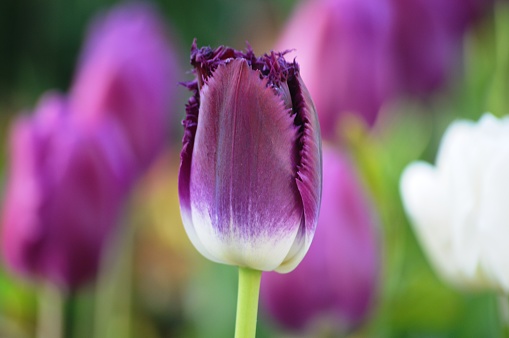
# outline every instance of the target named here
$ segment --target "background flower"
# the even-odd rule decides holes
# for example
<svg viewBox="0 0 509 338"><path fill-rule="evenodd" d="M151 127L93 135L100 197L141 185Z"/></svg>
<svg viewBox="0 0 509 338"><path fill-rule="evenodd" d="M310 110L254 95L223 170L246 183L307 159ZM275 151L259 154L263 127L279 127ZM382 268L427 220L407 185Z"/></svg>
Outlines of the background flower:
<svg viewBox="0 0 509 338"><path fill-rule="evenodd" d="M310 324L328 320L330 326L334 327L336 333L349 331L360 324L368 316L373 305L378 286L380 263L380 257L377 218L370 201L354 169L346 155L330 147L323 147L324 179L322 206L315 237L309 251L301 263L293 272L283 275L269 273L263 276L261 290L262 303L270 316L281 325L292 330L301 332L310 328Z"/></svg>
<svg viewBox="0 0 509 338"><path fill-rule="evenodd" d="M444 89L455 73L461 72L461 55L465 33L489 6L490 1L392 0L306 0L299 3L276 43L277 49L293 51L288 55L295 56L302 68L302 76L308 87L317 107L324 138L335 139L346 114L356 115L369 126L373 126L383 107L408 97L428 98L439 89Z"/></svg>
<svg viewBox="0 0 509 338"><path fill-rule="evenodd" d="M393 47L398 74L399 91L423 97L427 96L446 84L453 71L459 71L460 56L464 33L471 25L490 1L465 1L417 0L391 0L394 13L393 35L394 43Z"/></svg>
<svg viewBox="0 0 509 338"><path fill-rule="evenodd" d="M453 122L444 135L437 157L436 166L421 162L413 163L407 167L401 178L401 194L407 213L413 222L414 228L423 246L437 270L449 281L460 287L487 287L509 291L509 270L506 263L509 259L505 241L509 237L508 218L505 203L509 197L509 180L506 173L509 157L509 118L498 119L486 113L477 123L464 120Z"/></svg>
<svg viewBox="0 0 509 338"><path fill-rule="evenodd" d="M55 95L48 95L42 99L33 119L22 117L14 124L11 136L11 152L12 158L3 214L2 249L5 258L12 269L38 279L51 281L64 289L76 288L96 275L104 245L112 236L117 224L119 214L129 188L132 154L114 124L107 125L93 133L87 133L76 126L71 119L64 99Z"/></svg>
<svg viewBox="0 0 509 338"><path fill-rule="evenodd" d="M144 3L131 3L119 6L97 18L90 28L89 35L82 52L79 68L70 95L70 104L79 121L92 127L102 124L105 119L114 118L124 130L138 160L141 169L146 169L161 151L168 137L169 123L172 114L170 103L174 100L179 75L176 56L172 48L166 27L154 8Z"/></svg>
<svg viewBox="0 0 509 338"><path fill-rule="evenodd" d="M63 289L76 288L96 276L105 247L112 242L119 215L133 186L161 151L168 136L169 104L174 96L177 67L173 50L165 35L163 22L151 6L139 3L130 3L103 14L92 27L73 88L67 98L56 95L48 95L42 100L33 117L24 117L14 124L11 143L12 163L6 196L3 232L4 253L13 269L30 276L52 281Z"/></svg>
<svg viewBox="0 0 509 338"><path fill-rule="evenodd" d="M276 45L279 50L296 50L288 56L294 57L301 66L301 74L316 105L324 138L333 138L339 119L346 113L358 114L369 125L373 124L384 101L391 96L394 85L390 45L392 18L392 11L388 0L311 0L302 2L297 8Z"/></svg>

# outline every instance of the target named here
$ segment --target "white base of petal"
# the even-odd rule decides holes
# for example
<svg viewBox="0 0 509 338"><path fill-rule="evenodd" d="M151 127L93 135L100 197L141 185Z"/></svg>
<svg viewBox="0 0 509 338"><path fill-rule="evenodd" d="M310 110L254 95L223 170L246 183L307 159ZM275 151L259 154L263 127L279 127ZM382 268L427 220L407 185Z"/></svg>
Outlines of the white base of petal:
<svg viewBox="0 0 509 338"><path fill-rule="evenodd" d="M237 226L231 225L232 232L228 233L223 233L212 227L212 223L209 217L200 212L196 207L191 211L181 210L182 217L186 231L192 243L202 255L211 260L220 263L231 265L241 266L263 271L269 271L288 272L294 269L303 258L311 242L311 238L306 237L300 230L300 220L291 227L285 224L286 230L290 227L291 231L268 232L255 237L246 237L238 234L234 230Z"/></svg>

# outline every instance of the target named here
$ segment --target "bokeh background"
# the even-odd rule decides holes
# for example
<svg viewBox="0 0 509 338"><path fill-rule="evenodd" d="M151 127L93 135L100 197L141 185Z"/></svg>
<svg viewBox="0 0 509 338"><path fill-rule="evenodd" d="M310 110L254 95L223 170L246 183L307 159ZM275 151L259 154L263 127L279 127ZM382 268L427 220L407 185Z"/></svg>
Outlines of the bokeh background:
<svg viewBox="0 0 509 338"><path fill-rule="evenodd" d="M448 64L443 81L424 93L401 93L385 101L371 127L353 112L338 122L335 140L351 158L373 202L379 222L380 243L379 258L380 270L376 285L376 296L368 313L359 326L344 335L354 337L500 337L504 332L499 313L498 294L490 291L468 292L456 289L442 281L435 273L418 243L403 210L398 188L401 171L409 162L419 159L434 161L440 139L447 125L456 118L478 119L487 110L500 117L509 112L509 8L507 1L485 1L482 9L457 38L458 49ZM124 210L119 233L109 250L97 281L70 296L64 301L63 316L68 337L233 337L237 284L237 268L208 262L192 247L181 224L178 201L177 182L185 103L190 92L175 83L177 94L173 101L165 150L135 187ZM71 84L88 25L95 15L112 7L118 1L82 0L65 1L3 0L0 5L0 191L4 190L8 174L7 134L14 116L33 109L41 94L50 89L66 92ZM199 45L228 45L242 50L248 40L257 55L273 49L300 2L293 0L187 0L153 1L167 23L179 63L181 81L192 80L188 61L191 42L196 37ZM16 276L3 262L0 266L0 338L35 337L40 313L39 299L43 288L38 283ZM276 322L260 305L258 337L302 337L337 336L322 329L309 328L303 332L290 332ZM413 28L411 19L404 31L415 43L432 33L426 26ZM415 52L422 58L432 57L432 44ZM400 6L403 1L392 1L393 6ZM403 67L403 62L396 62L395 67Z"/></svg>

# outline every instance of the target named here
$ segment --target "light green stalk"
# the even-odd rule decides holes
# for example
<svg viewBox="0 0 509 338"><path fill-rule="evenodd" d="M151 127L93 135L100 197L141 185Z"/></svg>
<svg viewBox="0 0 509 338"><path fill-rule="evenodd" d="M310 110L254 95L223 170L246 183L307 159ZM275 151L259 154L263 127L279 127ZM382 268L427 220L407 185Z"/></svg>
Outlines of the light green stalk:
<svg viewBox="0 0 509 338"><path fill-rule="evenodd" d="M238 290L237 309L235 335L235 338L254 338L256 335L256 330L258 306L259 293L261 277L262 272L261 271L243 267L239 267L239 281Z"/></svg>

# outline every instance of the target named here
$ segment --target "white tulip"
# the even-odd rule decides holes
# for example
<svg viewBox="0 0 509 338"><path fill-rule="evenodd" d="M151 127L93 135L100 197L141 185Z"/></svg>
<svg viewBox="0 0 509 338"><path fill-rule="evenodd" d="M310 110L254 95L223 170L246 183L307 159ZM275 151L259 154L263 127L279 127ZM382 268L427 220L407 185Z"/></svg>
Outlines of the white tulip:
<svg viewBox="0 0 509 338"><path fill-rule="evenodd" d="M417 236L436 269L447 280L457 286L465 288L488 288L509 292L509 118L498 119L487 112L478 123L464 120L453 122L446 131L440 146L435 167L423 162L415 162L409 165L402 174L400 187L404 206L412 222Z"/></svg>

